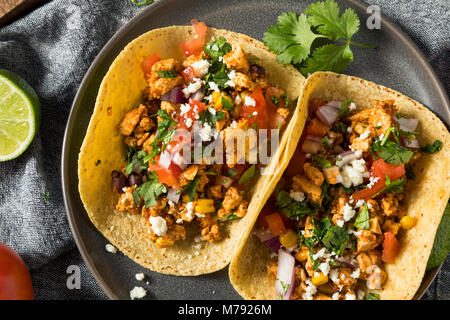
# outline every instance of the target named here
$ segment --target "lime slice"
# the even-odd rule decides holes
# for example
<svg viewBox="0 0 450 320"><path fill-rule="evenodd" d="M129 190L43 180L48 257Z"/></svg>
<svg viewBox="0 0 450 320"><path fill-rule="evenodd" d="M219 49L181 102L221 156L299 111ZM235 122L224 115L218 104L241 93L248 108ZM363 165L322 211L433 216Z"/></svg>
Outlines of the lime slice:
<svg viewBox="0 0 450 320"><path fill-rule="evenodd" d="M0 162L10 160L16 158L26 150L32 141L39 128L40 120L40 106L38 97L36 93L26 81L16 74L0 68Z"/></svg>

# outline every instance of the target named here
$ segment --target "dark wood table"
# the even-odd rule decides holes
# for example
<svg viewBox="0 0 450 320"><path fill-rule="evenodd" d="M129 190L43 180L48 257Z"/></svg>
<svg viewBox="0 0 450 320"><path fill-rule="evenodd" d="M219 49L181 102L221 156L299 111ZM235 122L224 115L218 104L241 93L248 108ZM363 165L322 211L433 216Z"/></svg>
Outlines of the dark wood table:
<svg viewBox="0 0 450 320"><path fill-rule="evenodd" d="M28 13L34 9L38 6L50 0L0 0L0 28L9 23L10 23Z"/></svg>

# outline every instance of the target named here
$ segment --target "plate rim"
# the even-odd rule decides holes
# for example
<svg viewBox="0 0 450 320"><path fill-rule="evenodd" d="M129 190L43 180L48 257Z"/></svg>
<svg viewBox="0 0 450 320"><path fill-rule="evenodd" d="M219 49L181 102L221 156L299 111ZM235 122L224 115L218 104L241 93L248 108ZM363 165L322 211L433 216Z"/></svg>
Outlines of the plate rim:
<svg viewBox="0 0 450 320"><path fill-rule="evenodd" d="M118 296L113 291L103 278L91 258L86 247L81 239L80 233L72 211L72 206L68 192L69 176L68 156L69 150L69 139L74 127L74 117L79 106L79 102L96 67L99 63L108 53L115 42L119 41L121 37L128 29L141 21L141 19L168 2L173 2L179 0L159 0L147 8L143 9L139 12L116 31L104 45L90 65L82 79L72 102L64 133L62 148L61 165L61 179L63 200L67 218L74 240L79 252L89 271L99 286L109 299L118 300ZM410 36L403 31L394 21L382 14L381 15L381 23L406 45L410 52L413 53L423 66L433 81L433 86L438 89L439 97L444 103L448 118L450 113L450 103L448 95L441 81L424 54ZM423 289L424 279L418 291L423 290L416 299L421 299L432 283L442 266L443 261L439 266L426 272L434 273L429 281ZM367 12L368 4L354 0L346 0L363 11ZM443 121L447 126L450 125Z"/></svg>

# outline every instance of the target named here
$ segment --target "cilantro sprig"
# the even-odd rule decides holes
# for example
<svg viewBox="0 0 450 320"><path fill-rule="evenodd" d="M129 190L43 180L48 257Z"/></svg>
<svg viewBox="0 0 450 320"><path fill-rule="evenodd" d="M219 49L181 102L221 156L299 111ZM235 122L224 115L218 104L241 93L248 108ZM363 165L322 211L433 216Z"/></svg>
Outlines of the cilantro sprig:
<svg viewBox="0 0 450 320"><path fill-rule="evenodd" d="M156 197L162 194L167 192L167 189L164 184L159 183L158 176L156 172L152 172L148 177L148 181L147 181L133 191L133 198L137 206L139 204L141 197L144 201L146 207L148 208L152 206L156 205Z"/></svg>
<svg viewBox="0 0 450 320"><path fill-rule="evenodd" d="M276 201L276 205L284 215L291 219L298 220L306 215L313 215L317 212L308 206L308 201L304 201L300 202L292 199L287 191L282 190L277 194Z"/></svg>
<svg viewBox="0 0 450 320"><path fill-rule="evenodd" d="M264 35L263 40L270 50L277 54L277 61L283 64L292 64L305 75L318 71L327 71L342 72L353 59L353 53L349 45L359 46L366 48L375 48L372 46L363 44L350 40L359 30L360 22L358 17L353 9L348 8L340 15L339 8L336 2L332 0L328 0L324 2L317 2L308 6L304 13L298 15L293 12L282 13L278 18L277 24L270 26ZM316 40L327 42L321 46L317 47Z"/></svg>

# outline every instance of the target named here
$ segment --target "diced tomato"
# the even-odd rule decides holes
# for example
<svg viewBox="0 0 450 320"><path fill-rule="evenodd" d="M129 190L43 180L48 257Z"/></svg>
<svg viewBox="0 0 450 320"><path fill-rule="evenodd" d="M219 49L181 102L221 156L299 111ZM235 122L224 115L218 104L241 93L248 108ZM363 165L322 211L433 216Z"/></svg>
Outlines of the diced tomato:
<svg viewBox="0 0 450 320"><path fill-rule="evenodd" d="M255 102L255 106L246 104L245 100L240 111L240 116L244 118L248 119L248 123L250 128L255 122L259 129L269 129L269 117L266 103L261 87L256 87L250 96Z"/></svg>
<svg viewBox="0 0 450 320"><path fill-rule="evenodd" d="M324 136L328 132L330 128L326 125L321 122L318 118L313 118L310 122L306 128L306 132L309 134L312 134L318 136Z"/></svg>
<svg viewBox="0 0 450 320"><path fill-rule="evenodd" d="M160 60L158 53L155 52L144 60L141 65L141 67L145 76L149 74L150 74L152 66L157 62Z"/></svg>
<svg viewBox="0 0 450 320"><path fill-rule="evenodd" d="M394 234L390 232L385 232L384 234L384 238L382 256L382 260L386 263L394 263L400 249L400 245Z"/></svg>
<svg viewBox="0 0 450 320"><path fill-rule="evenodd" d="M157 173L160 183L163 183L175 189L179 189L178 177L182 172L181 168L172 162L167 169L163 167L159 164L159 160L160 156L159 155L154 158L154 165L149 161L149 171Z"/></svg>
<svg viewBox="0 0 450 320"><path fill-rule="evenodd" d="M198 101L190 99L189 100L189 106L191 107L190 110L185 113L184 112L182 116L180 112L179 112L174 116L174 120L178 123L178 127L182 129L188 130L192 130L194 122L198 120L196 118L200 112L206 109L206 107L205 103Z"/></svg>
<svg viewBox="0 0 450 320"><path fill-rule="evenodd" d="M285 99L284 95L284 91L275 87L269 87L266 91L265 98L268 109L272 111L273 109L276 113L276 109L280 107L286 107ZM278 104L274 103L278 101Z"/></svg>
<svg viewBox="0 0 450 320"><path fill-rule="evenodd" d="M283 220L281 216L278 212L277 212L264 216L266 217L266 221L271 232L274 237L279 236L282 234L284 234L287 230L284 224Z"/></svg>
<svg viewBox="0 0 450 320"><path fill-rule="evenodd" d="M199 22L196 18L191 21L196 33L196 37L180 44L180 46L184 54L188 57L192 55L199 55L203 50L205 44L206 38L207 26L203 22Z"/></svg>
<svg viewBox="0 0 450 320"><path fill-rule="evenodd" d="M182 72L182 76L185 83L187 83L193 81L196 76L195 77L195 73L192 67L188 66L190 67L185 68Z"/></svg>
<svg viewBox="0 0 450 320"><path fill-rule="evenodd" d="M371 177L380 179L369 188L362 189L354 193L352 196L353 199L358 200L362 199L367 201L375 195L384 189L386 185L385 181L387 175L392 182L405 174L405 169L404 164L398 165L392 165L386 162L382 159L378 159L372 163L371 173Z"/></svg>
<svg viewBox="0 0 450 320"><path fill-rule="evenodd" d="M325 105L326 103L326 101L322 99L318 98L314 98L309 104L309 114L314 114L317 109L321 106Z"/></svg>

